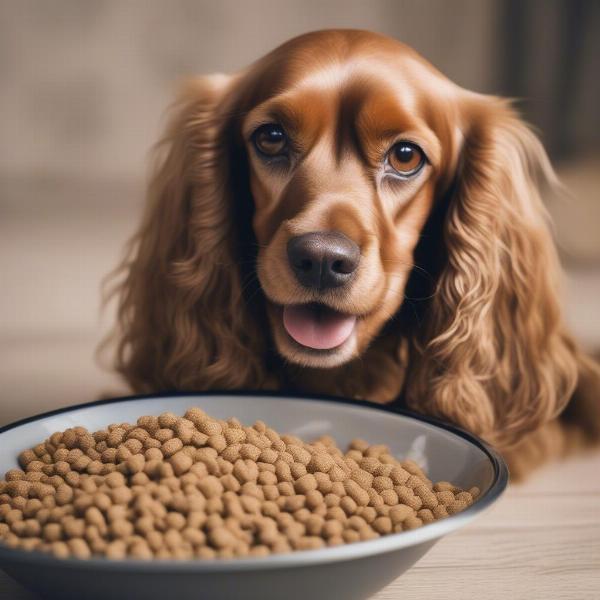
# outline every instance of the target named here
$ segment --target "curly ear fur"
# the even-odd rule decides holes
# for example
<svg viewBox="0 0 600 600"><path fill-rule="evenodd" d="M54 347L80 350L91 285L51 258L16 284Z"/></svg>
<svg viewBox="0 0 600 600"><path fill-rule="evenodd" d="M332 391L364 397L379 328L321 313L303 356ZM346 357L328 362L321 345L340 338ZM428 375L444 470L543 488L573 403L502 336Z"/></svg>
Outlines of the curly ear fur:
<svg viewBox="0 0 600 600"><path fill-rule="evenodd" d="M447 208L443 235L447 257L421 331L414 345L414 357L407 387L407 403L414 408L452 421L504 448L511 446L521 437L557 416L572 396L578 377L578 349L563 329L557 291L559 264L540 195L540 188L545 184L556 185L556 179L541 143L504 100L478 97L467 106L466 119L469 128L465 135L460 172Z"/></svg>
<svg viewBox="0 0 600 600"><path fill-rule="evenodd" d="M157 147L157 161L150 183L146 211L141 227L130 243L127 257L118 271L124 277L115 289L119 300L116 367L135 391L141 392L174 389L238 388L261 385L264 378L263 338L256 319L242 298L243 289L233 194L230 183L227 140L232 80L220 75L193 80L184 90L175 105L164 137Z"/></svg>

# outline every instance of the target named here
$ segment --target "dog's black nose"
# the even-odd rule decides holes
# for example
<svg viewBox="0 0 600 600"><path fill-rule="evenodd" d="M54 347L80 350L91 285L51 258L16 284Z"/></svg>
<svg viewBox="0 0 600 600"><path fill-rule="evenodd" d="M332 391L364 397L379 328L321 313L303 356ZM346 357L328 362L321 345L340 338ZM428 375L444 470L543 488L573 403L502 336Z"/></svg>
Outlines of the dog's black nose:
<svg viewBox="0 0 600 600"><path fill-rule="evenodd" d="M348 282L358 266L360 258L360 248L342 232L333 232L317 232L305 234L291 238L288 242L287 247L288 258L291 266L299 282L304 286L308 288L323 290L340 286Z"/></svg>

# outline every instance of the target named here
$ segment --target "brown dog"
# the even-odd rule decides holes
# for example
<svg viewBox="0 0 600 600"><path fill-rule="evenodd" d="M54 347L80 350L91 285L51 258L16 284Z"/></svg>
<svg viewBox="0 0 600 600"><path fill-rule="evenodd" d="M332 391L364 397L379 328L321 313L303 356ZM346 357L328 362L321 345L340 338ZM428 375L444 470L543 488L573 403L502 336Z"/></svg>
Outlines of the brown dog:
<svg viewBox="0 0 600 600"><path fill-rule="evenodd" d="M452 83L409 48L392 39L364 31L338 30L312 33L290 40L238 75L204 77L191 81L179 100L159 152L145 218L121 270L117 368L135 391L226 388L286 388L388 402L400 397L414 409L449 420L493 442L506 453L517 476L551 455L600 437L600 369L582 353L564 328L557 295L558 261L540 195L541 186L557 184L543 147L506 100L467 91Z"/></svg>

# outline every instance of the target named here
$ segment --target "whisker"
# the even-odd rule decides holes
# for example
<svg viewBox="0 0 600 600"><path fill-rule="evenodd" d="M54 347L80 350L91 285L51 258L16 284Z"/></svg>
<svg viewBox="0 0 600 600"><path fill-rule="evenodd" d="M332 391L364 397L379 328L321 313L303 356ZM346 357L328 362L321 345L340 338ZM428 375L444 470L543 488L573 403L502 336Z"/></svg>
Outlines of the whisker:
<svg viewBox="0 0 600 600"><path fill-rule="evenodd" d="M427 270L420 266L415 263L409 262L400 261L389 259L381 259L382 262L387 262L395 264L409 267L410 269L414 269L420 272L424 273L430 277L433 277Z"/></svg>

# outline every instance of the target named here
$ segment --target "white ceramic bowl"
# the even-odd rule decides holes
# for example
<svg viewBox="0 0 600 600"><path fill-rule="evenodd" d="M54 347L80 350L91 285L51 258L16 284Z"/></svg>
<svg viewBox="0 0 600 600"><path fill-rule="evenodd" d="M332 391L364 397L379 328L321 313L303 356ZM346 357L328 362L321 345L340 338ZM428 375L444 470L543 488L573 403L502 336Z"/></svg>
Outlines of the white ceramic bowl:
<svg viewBox="0 0 600 600"><path fill-rule="evenodd" d="M432 480L448 480L466 489L477 485L482 493L474 504L461 513L414 530L332 548L276 555L272 557L207 561L166 561L57 559L42 554L0 547L0 567L21 584L45 598L60 600L200 600L295 600L365 599L407 570L441 537L465 525L497 499L506 487L508 476L507 467L499 455L479 439L463 431L423 417L377 405L330 399L295 397L262 393L205 393L122 398L82 405L29 418L0 429L0 472L17 467L17 453L38 443L54 432L80 425L94 431L114 422L134 422L141 415L156 415L168 410L182 415L188 407L198 406L217 418L236 417L248 425L261 418L277 431L291 433L308 440L324 434L331 434L341 447L357 436L373 443L386 443L398 458L411 457L424 466Z"/></svg>

